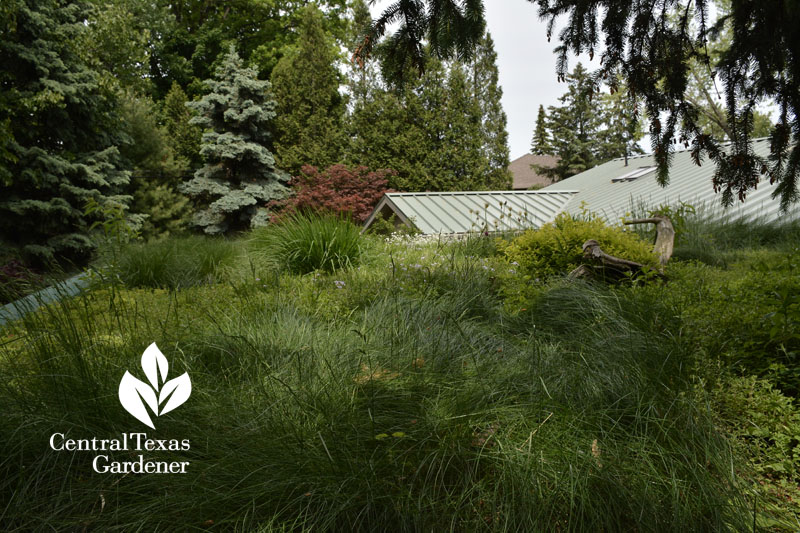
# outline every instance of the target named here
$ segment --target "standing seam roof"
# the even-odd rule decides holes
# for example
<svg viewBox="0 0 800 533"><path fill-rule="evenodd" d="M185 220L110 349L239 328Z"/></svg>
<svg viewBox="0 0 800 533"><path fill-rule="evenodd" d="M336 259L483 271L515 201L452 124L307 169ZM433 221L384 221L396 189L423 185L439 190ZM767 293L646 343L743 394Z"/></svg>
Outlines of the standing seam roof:
<svg viewBox="0 0 800 533"><path fill-rule="evenodd" d="M669 172L669 184L662 188L657 182L655 173L646 174L632 181L611 183L613 179L618 178L640 167L652 166L656 164L652 155L629 157L627 167L623 159L616 159L546 187L540 191L578 190L564 207L564 211L573 214L579 214L584 207L604 217L608 222L615 223L629 211L638 214L661 205L677 205L683 202L693 205L701 215L713 218L750 219L760 218L766 221L787 220L800 216L800 206L785 214L780 212L780 200L771 197L777 187L764 176L759 183L758 188L749 192L744 203L734 199L734 204L728 208L721 206L721 195L713 190L712 179L715 169L715 163L705 160L700 167L694 163L689 150L674 152ZM752 147L759 156L766 157L769 152L768 139L755 139Z"/></svg>
<svg viewBox="0 0 800 533"><path fill-rule="evenodd" d="M387 206L394 211L399 210L403 216L412 221L423 234L454 234L481 231L486 227L491 231L517 230L532 227L538 227L554 218L576 192L569 190L548 191L531 191L439 192L417 193L386 193L365 224L365 228L369 227L379 211Z"/></svg>

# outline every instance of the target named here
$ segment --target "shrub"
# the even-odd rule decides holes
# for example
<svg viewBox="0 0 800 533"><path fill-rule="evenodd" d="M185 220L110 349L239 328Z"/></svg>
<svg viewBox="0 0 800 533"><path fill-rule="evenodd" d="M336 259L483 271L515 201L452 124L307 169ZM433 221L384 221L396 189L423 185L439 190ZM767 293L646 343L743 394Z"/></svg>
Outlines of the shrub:
<svg viewBox="0 0 800 533"><path fill-rule="evenodd" d="M666 295L686 324L683 333L694 340L704 352L748 374L767 378L785 394L796 397L800 395L800 375L797 371L797 362L800 351L800 279L797 275L800 252L787 254L776 251L742 252L744 257L724 270L701 264L676 262L669 265L670 291Z"/></svg>
<svg viewBox="0 0 800 533"><path fill-rule="evenodd" d="M235 244L225 239L196 236L191 236L141 244L133 244L122 250L119 260L118 272L121 280L130 287L143 287L175 289L216 281L221 267L231 263L236 253Z"/></svg>
<svg viewBox="0 0 800 533"><path fill-rule="evenodd" d="M43 277L25 266L19 261L15 259L11 259L0 267L0 304L4 304L23 296L42 284Z"/></svg>
<svg viewBox="0 0 800 533"><path fill-rule="evenodd" d="M137 213L146 214L147 218L143 222L141 231L143 238L162 238L183 232L189 224L191 217L191 208L188 198L177 192L168 184L160 184L156 181L142 180L141 186L134 191L133 210Z"/></svg>
<svg viewBox="0 0 800 533"><path fill-rule="evenodd" d="M752 472L742 471L743 475L754 475L757 489L762 502L759 511L763 521L769 520L771 525L788 522L796 528L796 517L800 511L800 487L797 482L800 472L800 411L791 399L785 396L768 381L751 376L739 377L724 375L710 391L709 399L714 412L719 418L719 425L732 440L740 455L747 459L747 466Z"/></svg>
<svg viewBox="0 0 800 533"><path fill-rule="evenodd" d="M199 100L186 103L199 114L188 122L205 128L200 152L206 164L196 171L192 179L182 184L179 191L194 199L199 207L192 220L207 234L214 235L232 231L266 225L271 214L264 204L272 200L284 198L289 191L284 184L287 176L275 168L273 156L267 148L271 143L272 120L275 116L275 102L272 97L269 82L257 79L256 70L245 67L233 46L216 69L216 77L203 82L210 91Z"/></svg>
<svg viewBox="0 0 800 533"><path fill-rule="evenodd" d="M534 277L541 278L566 273L583 263L582 245L586 240L593 239L598 241L605 252L612 255L655 267L658 261L652 251L652 246L632 232L624 231L620 228L606 225L599 217L593 216L580 219L562 213L551 223L546 224L537 230L529 230L507 244L498 240L498 246L510 263L518 263L519 267L524 273Z"/></svg>
<svg viewBox="0 0 800 533"><path fill-rule="evenodd" d="M382 213L378 213L368 228L367 232L372 235L378 235L388 237L395 235L412 237L421 233L421 231L415 227L411 227L399 221L393 212L387 219Z"/></svg>
<svg viewBox="0 0 800 533"><path fill-rule="evenodd" d="M293 273L302 274L318 270L332 272L352 266L358 262L361 251L361 240L360 229L354 224L339 217L331 215L295 214L283 220L264 228L260 228L252 232L252 247L277 267L284 268Z"/></svg>
<svg viewBox="0 0 800 533"><path fill-rule="evenodd" d="M301 211L325 212L340 215L349 214L357 223L363 223L370 215L374 207L387 190L388 178L396 174L393 170L369 171L368 167L360 166L351 168L338 164L321 171L314 166L306 165L302 167L301 174L291 181L295 194L283 203L283 214L291 214Z"/></svg>

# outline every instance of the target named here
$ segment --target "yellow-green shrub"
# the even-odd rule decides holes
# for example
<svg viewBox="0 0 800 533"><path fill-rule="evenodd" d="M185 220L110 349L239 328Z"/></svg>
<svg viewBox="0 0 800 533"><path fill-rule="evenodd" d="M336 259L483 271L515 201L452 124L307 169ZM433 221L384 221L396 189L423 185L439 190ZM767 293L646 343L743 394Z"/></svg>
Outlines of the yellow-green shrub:
<svg viewBox="0 0 800 533"><path fill-rule="evenodd" d="M582 247L583 243L591 238L598 241L605 253L655 267L658 261L652 250L652 245L644 241L634 233L617 227L606 225L599 217L593 216L579 219L566 214L560 214L553 222L545 224L539 230L529 230L508 243L500 243L499 248L509 262L517 264L521 272L532 277L543 278L569 272L584 262Z"/></svg>

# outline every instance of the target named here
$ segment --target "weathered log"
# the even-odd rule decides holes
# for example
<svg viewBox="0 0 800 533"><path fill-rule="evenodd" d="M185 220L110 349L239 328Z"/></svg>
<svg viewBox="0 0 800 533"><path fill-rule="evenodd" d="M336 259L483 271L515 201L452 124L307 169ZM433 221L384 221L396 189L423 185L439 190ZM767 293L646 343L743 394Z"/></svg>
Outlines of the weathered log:
<svg viewBox="0 0 800 533"><path fill-rule="evenodd" d="M610 280L619 280L628 277L635 276L644 271L645 267L643 264L613 256L603 251L596 240L590 239L583 244L583 256L595 266L585 264L578 267L568 275L572 278L592 278L599 274L603 279Z"/></svg>
<svg viewBox="0 0 800 533"><path fill-rule="evenodd" d="M675 231L670 219L664 215L657 215L644 219L638 219L624 222L627 225L633 224L650 223L656 224L656 237L654 247L654 252L659 256L659 260L662 267L667 264L673 252L675 236Z"/></svg>
<svg viewBox="0 0 800 533"><path fill-rule="evenodd" d="M643 264L613 256L604 252L596 240L590 239L583 244L583 256L597 267L582 265L575 269L569 274L569 278L590 278L599 272L607 279L619 279L640 274L646 270ZM656 238L654 246L654 251L658 256L662 268L669 260L673 251L675 234L674 228L669 217L662 215L657 215L650 218L629 221L624 224L652 223L656 224ZM656 274L660 278L665 278L663 271Z"/></svg>
<svg viewBox="0 0 800 533"><path fill-rule="evenodd" d="M594 276L594 272L592 268L586 265L580 265L568 274L569 279L592 279Z"/></svg>

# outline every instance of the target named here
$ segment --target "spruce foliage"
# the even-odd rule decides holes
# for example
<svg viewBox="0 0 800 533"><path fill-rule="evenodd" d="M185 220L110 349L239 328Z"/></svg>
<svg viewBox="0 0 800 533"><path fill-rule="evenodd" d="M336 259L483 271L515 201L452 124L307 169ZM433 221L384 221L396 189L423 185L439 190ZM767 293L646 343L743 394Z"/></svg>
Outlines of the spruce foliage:
<svg viewBox="0 0 800 533"><path fill-rule="evenodd" d="M207 131L203 134L200 152L206 164L196 172L193 179L182 185L181 191L195 199L199 208L192 221L207 234L217 234L267 224L270 212L266 207L267 202L285 197L287 177L276 169L274 158L268 147L271 140L270 125L275 116L275 103L269 94L270 82L257 79L255 70L243 67L242 61L232 46L218 70L215 79L205 81L210 91L200 101L186 103L199 114L189 122L204 127Z"/></svg>
<svg viewBox="0 0 800 533"><path fill-rule="evenodd" d="M3 193L0 199L0 237L3 241L20 246L27 255L42 262L61 257L73 260L85 260L95 246L86 235L91 221L83 214L89 198L121 207L130 199L120 193L129 180L129 173L120 169L118 145L122 139L115 131L114 95L100 83L101 76L85 63L78 48L87 29L84 23L88 14L87 4L80 2L62 2L54 0L15 0L9 8L11 15L0 22L0 85L3 89L0 99L0 130L4 138L0 145L0 161L3 165Z"/></svg>

